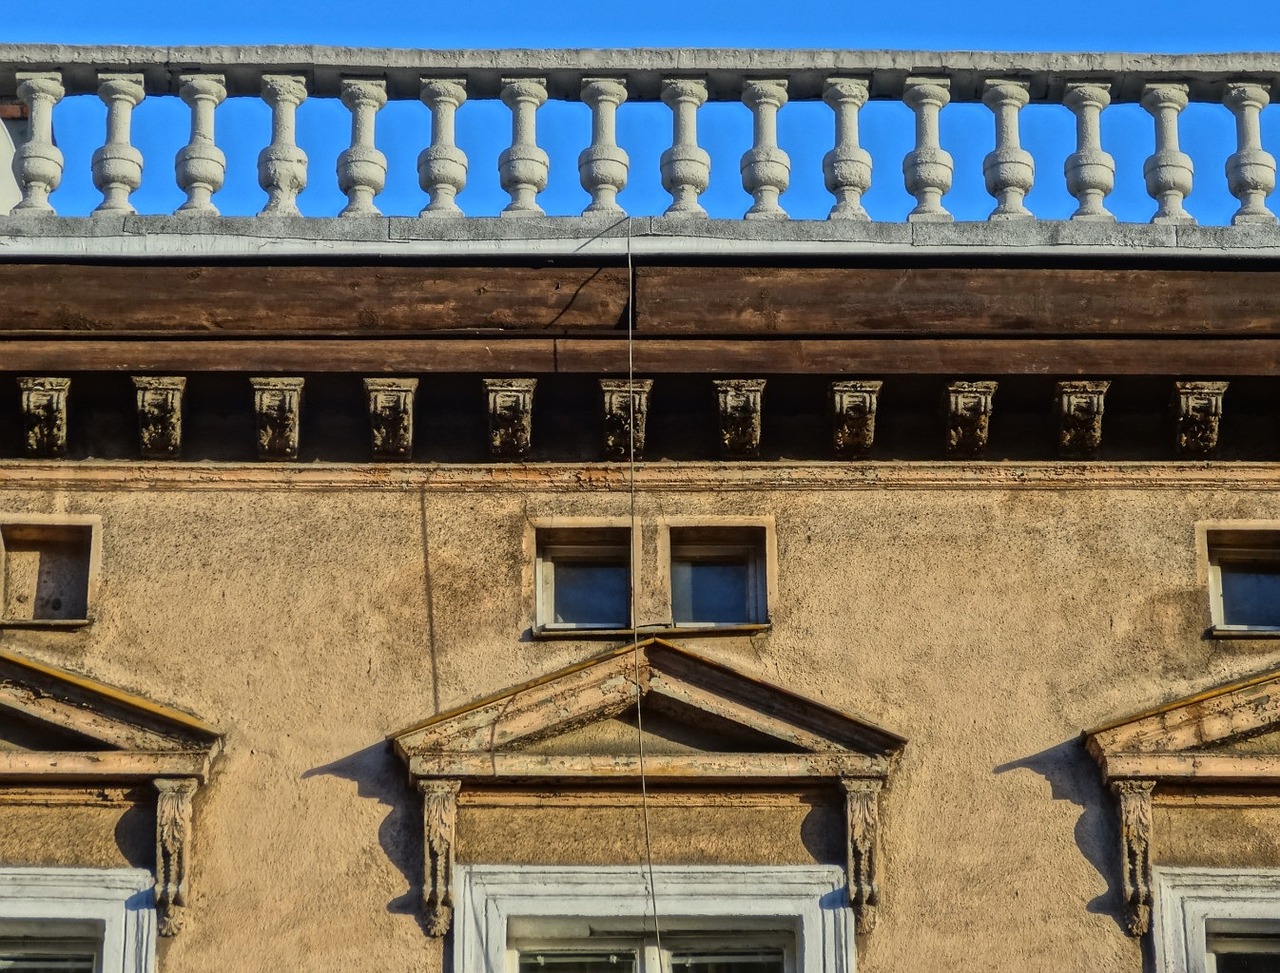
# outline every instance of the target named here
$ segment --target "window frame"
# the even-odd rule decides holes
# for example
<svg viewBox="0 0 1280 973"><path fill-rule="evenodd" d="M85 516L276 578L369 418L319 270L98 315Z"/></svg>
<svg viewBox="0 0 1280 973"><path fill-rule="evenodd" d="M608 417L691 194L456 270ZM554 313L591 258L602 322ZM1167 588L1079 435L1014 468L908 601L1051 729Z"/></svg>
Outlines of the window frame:
<svg viewBox="0 0 1280 973"><path fill-rule="evenodd" d="M1158 866L1153 869L1154 942L1157 973L1213 973L1216 965L1208 960L1207 927L1215 921L1250 920L1272 920L1280 930L1280 868L1227 868Z"/></svg>
<svg viewBox="0 0 1280 973"><path fill-rule="evenodd" d="M772 568L772 524L757 520L724 522L691 520L667 523L665 533L665 571L672 629L676 631L701 631L723 629L765 629L771 624ZM713 562L717 558L745 555L747 571L747 617L742 620L717 622L693 619L681 621L676 618L677 588L675 580L675 565L678 560Z"/></svg>
<svg viewBox="0 0 1280 973"><path fill-rule="evenodd" d="M577 633L629 631L634 610L635 539L629 521L610 520L598 522L577 522L570 525L552 523L534 527L534 632L562 635ZM599 561L619 559L626 569L628 588L627 618L620 625L602 624L594 622L557 622L554 618L555 591L554 566L557 560L590 562L594 553Z"/></svg>
<svg viewBox="0 0 1280 973"><path fill-rule="evenodd" d="M28 937L53 941L65 940L70 929L80 931L88 926L98 930L98 973L156 973L156 916L154 900L154 876L147 870L127 868L107 869L50 867L0 867L0 939Z"/></svg>
<svg viewBox="0 0 1280 973"><path fill-rule="evenodd" d="M1211 634L1217 637L1280 638L1280 626L1266 626L1229 623L1225 616L1223 596L1222 564L1267 564L1280 570L1280 525L1270 523L1265 525L1212 524L1203 526L1203 547L1210 603Z"/></svg>
<svg viewBox="0 0 1280 973"><path fill-rule="evenodd" d="M715 937L717 925L727 921L749 921L755 929L793 938L794 973L856 973L854 926L842 868L831 866L737 866L666 865L653 867L654 894L662 920L672 929ZM520 942L542 941L542 937L521 935L513 941L508 932L514 920L525 926L545 921L550 931L574 920L627 921L642 923L651 911L647 869L636 866L457 865L453 968L471 973L515 973ZM546 938L564 940L563 934Z"/></svg>
<svg viewBox="0 0 1280 973"><path fill-rule="evenodd" d="M775 949L782 953L783 973L797 973L796 962L797 951L794 932L787 930L747 933L723 933L714 928L684 928L668 929L660 927L661 936L649 932L620 930L613 934L594 938L545 936L541 937L508 937L508 951L516 954L508 960L510 973L518 973L520 953L529 952L584 953L631 952L637 956L635 973L674 973L673 954L690 951L730 951L744 947L751 949ZM637 916L636 925L645 921Z"/></svg>

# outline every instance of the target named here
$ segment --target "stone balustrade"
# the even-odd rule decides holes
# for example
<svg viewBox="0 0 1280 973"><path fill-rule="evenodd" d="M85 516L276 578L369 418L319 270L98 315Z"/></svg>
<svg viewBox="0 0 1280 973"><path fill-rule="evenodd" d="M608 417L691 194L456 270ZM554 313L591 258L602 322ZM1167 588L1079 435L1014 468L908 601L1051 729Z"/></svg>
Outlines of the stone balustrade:
<svg viewBox="0 0 1280 973"><path fill-rule="evenodd" d="M1280 80L1280 54L1169 56L1102 54L1012 54L830 51L638 50L612 51L425 51L292 47L91 48L0 44L0 103L18 104L27 118L26 134L18 138L13 167L19 199L9 220L56 216L52 197L67 166L89 166L102 200L91 215L133 214L132 196L145 179L168 179L169 160L144 158L130 134L134 116L148 99L178 97L190 111L190 138L173 160L182 216L214 216L227 171L219 109L228 99L259 98L269 107L270 129L262 131L257 180L265 194L261 215L297 215L299 194L318 178L298 141L297 112L307 99L338 99L350 114L350 141L335 162L336 185L347 200L340 217L382 216L377 199L388 179L388 159L374 144L388 102L411 102L420 116L397 113L398 128L384 137L415 141L421 198L412 212L386 215L444 219L467 215L465 192L469 171L496 164L508 202L501 217L544 216L539 200L554 169L575 164L586 199L581 216L611 221L623 217L631 158L618 139L618 118L645 103L665 105L671 133L660 158L661 184L670 198L664 210L633 215L695 219L707 216L700 199L712 175L737 170L748 201L747 220L787 221L786 193L792 180L792 156L779 136L779 118L796 102L825 105L829 123L806 134L829 148L820 165L833 223L869 221L862 199L875 180L900 180L916 205L901 215L910 223L951 222L946 196L958 174L941 121L959 103L983 104L989 111L964 117L995 144L980 166L996 222L1035 220L1027 198L1037 180L1060 179L1078 205L1070 221L1113 222L1107 201L1117 177L1103 121L1117 103L1140 104L1146 115L1126 115L1127 125L1141 122L1154 149L1141 168L1154 223L1193 224L1185 202L1200 180L1222 180L1239 203L1232 224L1276 223L1266 199L1276 186L1276 158L1263 146L1263 115ZM1190 103L1212 103L1233 118L1236 144L1221 146L1222 172L1197 172L1180 143L1179 117ZM96 95L107 106L105 129L91 159L64 159L57 138L60 102L71 95ZM495 159L470 158L457 139L456 117L469 103L499 101L510 113L510 140ZM901 158L874 158L860 142L860 114L869 102L900 101L905 127L915 123L910 150ZM739 159L713 158L703 146L708 102L741 103L752 117L751 146ZM1034 112L1060 108L1055 124L1075 125L1074 150L1064 157L1035 156L1022 142L1023 121ZM577 145L552 144L539 131L539 110L549 101L581 101L590 111Z"/></svg>

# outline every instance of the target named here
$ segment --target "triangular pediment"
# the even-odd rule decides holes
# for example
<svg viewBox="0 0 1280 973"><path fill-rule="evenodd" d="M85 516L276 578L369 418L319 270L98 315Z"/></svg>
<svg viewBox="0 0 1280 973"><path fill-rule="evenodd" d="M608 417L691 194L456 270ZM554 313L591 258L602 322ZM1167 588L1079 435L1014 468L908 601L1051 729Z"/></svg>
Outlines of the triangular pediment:
<svg viewBox="0 0 1280 973"><path fill-rule="evenodd" d="M1280 669L1238 680L1116 720L1083 734L1085 745L1099 763L1108 779L1135 778L1159 780L1261 782L1280 783Z"/></svg>
<svg viewBox="0 0 1280 973"><path fill-rule="evenodd" d="M429 719L392 735L397 751L423 775L450 776L620 776L630 775L642 748L649 758L648 770L667 765L675 777L684 766L691 777L812 776L881 775L906 740L890 731L737 671L659 638L620 648Z"/></svg>
<svg viewBox="0 0 1280 973"><path fill-rule="evenodd" d="M204 777L209 761L220 747L221 734L193 716L92 679L32 660L7 650L0 650L0 781L16 779L97 780L128 780L164 776Z"/></svg>

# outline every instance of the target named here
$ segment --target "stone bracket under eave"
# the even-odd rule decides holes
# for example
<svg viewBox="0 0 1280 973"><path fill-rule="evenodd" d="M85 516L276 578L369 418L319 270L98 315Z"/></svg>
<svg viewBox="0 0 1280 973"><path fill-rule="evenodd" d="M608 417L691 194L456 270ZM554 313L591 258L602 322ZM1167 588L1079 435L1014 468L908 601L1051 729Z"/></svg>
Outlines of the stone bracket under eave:
<svg viewBox="0 0 1280 973"><path fill-rule="evenodd" d="M715 663L656 638L627 647L422 722L390 737L397 752L407 764L412 785L423 798L424 832L423 889L424 926L430 936L443 936L451 926L453 906L452 874L458 795L467 784L523 786L551 781L561 788L646 783L715 788L752 784L778 786L825 784L838 788L845 806L848 900L859 933L873 930L879 898L878 854L881 795L904 738ZM675 701L798 748L801 752L698 752L666 754L593 754L545 752L545 741L566 730L614 717L653 694L660 701ZM539 753L521 748L534 740L544 741Z"/></svg>

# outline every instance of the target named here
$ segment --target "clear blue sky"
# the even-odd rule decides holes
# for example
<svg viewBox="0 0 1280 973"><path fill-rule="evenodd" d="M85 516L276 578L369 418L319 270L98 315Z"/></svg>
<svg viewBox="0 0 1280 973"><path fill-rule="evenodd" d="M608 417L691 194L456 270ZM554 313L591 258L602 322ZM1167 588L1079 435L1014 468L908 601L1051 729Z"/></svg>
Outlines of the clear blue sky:
<svg viewBox="0 0 1280 973"><path fill-rule="evenodd" d="M1280 50L1280 0L1261 0L1245 5L1173 0L1100 4L1031 3L1024 0L855 2L851 0L645 0L632 4L591 0L373 4L334 0L229 0L207 5L142 0L124 5L92 0L64 0L54 16L9 18L1 37L12 42L183 44L192 43L293 43L413 47L520 47L736 46L1023 50L1115 50L1157 52ZM1195 159L1198 182L1187 207L1204 223L1226 223L1236 204L1226 191L1222 161L1235 148L1231 116L1219 105L1192 105L1181 117L1184 147ZM780 139L792 158L792 187L781 202L796 217L822 218L832 202L822 186L821 157L831 144L831 113L822 105L792 103L779 116ZM169 160L186 139L186 109L175 98L149 98L137 112L134 137L148 158L143 187L132 199L141 212L168 212L181 202ZM227 214L255 213L265 199L256 182L256 156L267 136L267 110L257 99L233 99L218 111L219 140L230 158L227 185L215 200ZM910 113L900 104L872 103L863 112L863 141L877 162L867 206L876 219L901 220L913 202L902 187L900 159L911 148ZM990 113L981 105L956 105L943 110L943 143L956 159L955 188L944 201L959 219L983 219L993 204L982 184L982 158L994 142ZM700 140L713 156L712 184L703 201L715 216L739 217L750 203L739 182L737 159L750 143L750 115L741 104L712 104L700 112ZM459 202L470 215L494 215L506 201L497 180L495 158L509 137L509 116L499 103L469 102L459 115L459 137L472 162L469 183ZM1073 148L1072 116L1062 107L1033 107L1023 113L1023 141L1038 157L1037 184L1027 203L1041 217L1064 218L1075 207L1063 184L1061 161ZM670 139L669 115L661 105L632 105L620 113L620 140L632 155L631 183L619 201L636 216L661 212L667 201L656 172L658 156ZM332 163L348 138L348 113L334 100L310 99L299 114L300 140L311 158L310 186L299 202L309 215L333 215L345 201L337 191ZM401 101L378 116L378 144L391 160L388 184L378 203L386 214L413 215L425 201L414 169L427 118L423 105ZM1117 159L1117 187L1107 205L1124 219L1145 221L1154 208L1142 185L1142 161L1152 149L1151 120L1135 105L1111 107L1104 116L1104 143ZM576 157L587 136L586 108L580 104L550 103L538 113L539 142L553 154L551 181L539 202L552 214L576 214L588 200L577 182ZM88 158L101 139L103 106L90 96L65 99L55 118L68 169L53 202L63 214L86 213L99 200L89 177ZM1264 112L1264 144L1280 156L1279 104Z"/></svg>

